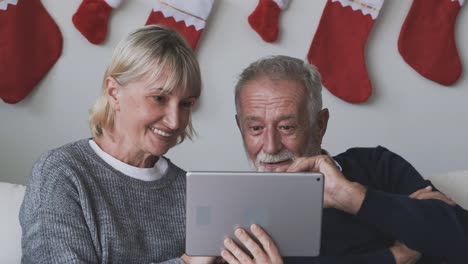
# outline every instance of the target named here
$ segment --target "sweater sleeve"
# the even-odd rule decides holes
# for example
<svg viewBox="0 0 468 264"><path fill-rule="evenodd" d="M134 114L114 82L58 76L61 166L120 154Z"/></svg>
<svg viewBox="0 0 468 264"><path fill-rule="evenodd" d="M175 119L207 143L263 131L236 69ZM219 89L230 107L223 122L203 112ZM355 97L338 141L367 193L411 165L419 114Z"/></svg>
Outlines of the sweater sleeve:
<svg viewBox="0 0 468 264"><path fill-rule="evenodd" d="M180 258L174 258L176 259L172 259L159 263L160 264L185 264L185 262ZM157 264L155 263L150 263L153 264Z"/></svg>
<svg viewBox="0 0 468 264"><path fill-rule="evenodd" d="M20 221L23 232L22 241L23 263L98 263L99 261L90 231L84 217L79 199L79 193L70 179L66 177L64 170L61 170L58 161L49 159L50 154L45 154L33 167L32 177L30 178L20 213Z"/></svg>
<svg viewBox="0 0 468 264"><path fill-rule="evenodd" d="M465 263L468 258L468 240L466 232L466 211L459 206L453 207L439 200L431 199L423 200L413 199L409 197L411 193L430 184L429 180L425 181L417 171L405 160L380 146L373 155L374 159L375 169L371 170L368 181L375 184L370 184L363 203L357 215L363 221L374 226L389 236L401 241L410 248L419 251L424 255L443 258L449 263Z"/></svg>

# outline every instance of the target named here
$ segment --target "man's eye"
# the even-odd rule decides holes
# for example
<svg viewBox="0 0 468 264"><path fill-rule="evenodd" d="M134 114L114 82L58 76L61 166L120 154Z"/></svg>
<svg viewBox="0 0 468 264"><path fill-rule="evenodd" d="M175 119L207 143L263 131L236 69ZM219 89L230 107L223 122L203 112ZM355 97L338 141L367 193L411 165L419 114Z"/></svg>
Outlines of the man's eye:
<svg viewBox="0 0 468 264"><path fill-rule="evenodd" d="M255 131L259 131L263 128L260 126L250 126L250 130Z"/></svg>
<svg viewBox="0 0 468 264"><path fill-rule="evenodd" d="M295 127L291 125L284 125L279 127L280 129L280 130L284 131L289 132L293 130L294 130Z"/></svg>

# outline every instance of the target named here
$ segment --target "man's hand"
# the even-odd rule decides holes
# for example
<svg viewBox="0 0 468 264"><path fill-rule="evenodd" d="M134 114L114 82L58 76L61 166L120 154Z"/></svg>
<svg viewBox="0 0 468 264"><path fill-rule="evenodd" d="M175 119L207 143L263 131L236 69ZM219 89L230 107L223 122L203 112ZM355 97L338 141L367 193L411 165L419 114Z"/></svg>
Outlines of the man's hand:
<svg viewBox="0 0 468 264"><path fill-rule="evenodd" d="M394 245L389 248L395 259L396 264L413 264L417 262L421 257L421 253L420 253L409 248L404 244L398 241L396 241Z"/></svg>
<svg viewBox="0 0 468 264"><path fill-rule="evenodd" d="M184 262L186 264L211 264L215 263L215 261L216 257L191 257L187 255L184 254L181 258Z"/></svg>
<svg viewBox="0 0 468 264"><path fill-rule="evenodd" d="M433 191L433 190L432 186L428 186L426 187L418 190L410 195L409 197L416 199L437 199L442 201L452 206L456 205L455 201L454 201L443 193L438 191Z"/></svg>
<svg viewBox="0 0 468 264"><path fill-rule="evenodd" d="M257 244L244 229L240 228L235 231L236 236L249 251L253 258L249 256L249 254L245 252L230 238L226 238L224 242L225 250L222 250L221 255L224 259L226 261L231 264L251 264L255 263L270 264L282 264L283 261L278 249L270 236L259 226L254 224L250 227L251 231L262 245Z"/></svg>
<svg viewBox="0 0 468 264"><path fill-rule="evenodd" d="M320 172L324 174L324 207L332 207L355 215L359 210L365 197L366 189L365 187L358 183L352 182L346 179L330 157L326 155L318 155L320 156L304 157L296 159L287 170L287 172L303 172L307 171L314 172Z"/></svg>

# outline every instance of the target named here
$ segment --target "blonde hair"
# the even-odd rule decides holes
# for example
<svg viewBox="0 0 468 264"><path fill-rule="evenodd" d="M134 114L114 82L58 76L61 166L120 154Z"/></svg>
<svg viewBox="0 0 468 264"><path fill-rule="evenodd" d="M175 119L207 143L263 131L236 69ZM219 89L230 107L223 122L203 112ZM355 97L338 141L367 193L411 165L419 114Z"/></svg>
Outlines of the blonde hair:
<svg viewBox="0 0 468 264"><path fill-rule="evenodd" d="M104 130L109 130L113 128L115 114L109 102L109 96L106 90L106 79L109 77L113 78L119 85L125 86L129 83L146 78L150 82L156 81L164 74L167 78L164 87L164 92L169 92L174 89L182 89L181 92L187 92L197 97L201 94L201 76L198 62L192 50L185 41L176 31L157 25L150 25L138 29L132 32L117 45L113 53L111 62L104 75L101 93L97 100L90 111L90 127L92 135L96 137L103 135ZM185 131L178 140L180 144L187 136L190 140L195 133L190 117L188 125Z"/></svg>

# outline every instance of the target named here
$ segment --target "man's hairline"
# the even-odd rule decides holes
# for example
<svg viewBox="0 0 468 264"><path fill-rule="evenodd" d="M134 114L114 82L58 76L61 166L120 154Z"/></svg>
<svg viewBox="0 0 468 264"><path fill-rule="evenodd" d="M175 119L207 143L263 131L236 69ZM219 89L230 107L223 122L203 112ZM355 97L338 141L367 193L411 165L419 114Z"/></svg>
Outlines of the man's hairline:
<svg viewBox="0 0 468 264"><path fill-rule="evenodd" d="M240 124L242 114L241 113L241 96L242 90L244 90L247 83L254 81L258 81L262 79L268 79L272 81L277 81L286 80L293 81L299 84L305 94L306 100L306 109L308 113L310 109L308 105L313 103L314 99L308 93L309 91L305 84L299 80L285 77L286 76L274 78L270 77L273 74L263 73L259 74L253 78L247 79L244 80L240 87L238 82L235 87L235 101L236 115ZM313 127L316 122L316 118L314 118L315 122L309 118L309 126ZM307 114L314 115L318 115L322 109L316 109L318 110Z"/></svg>

